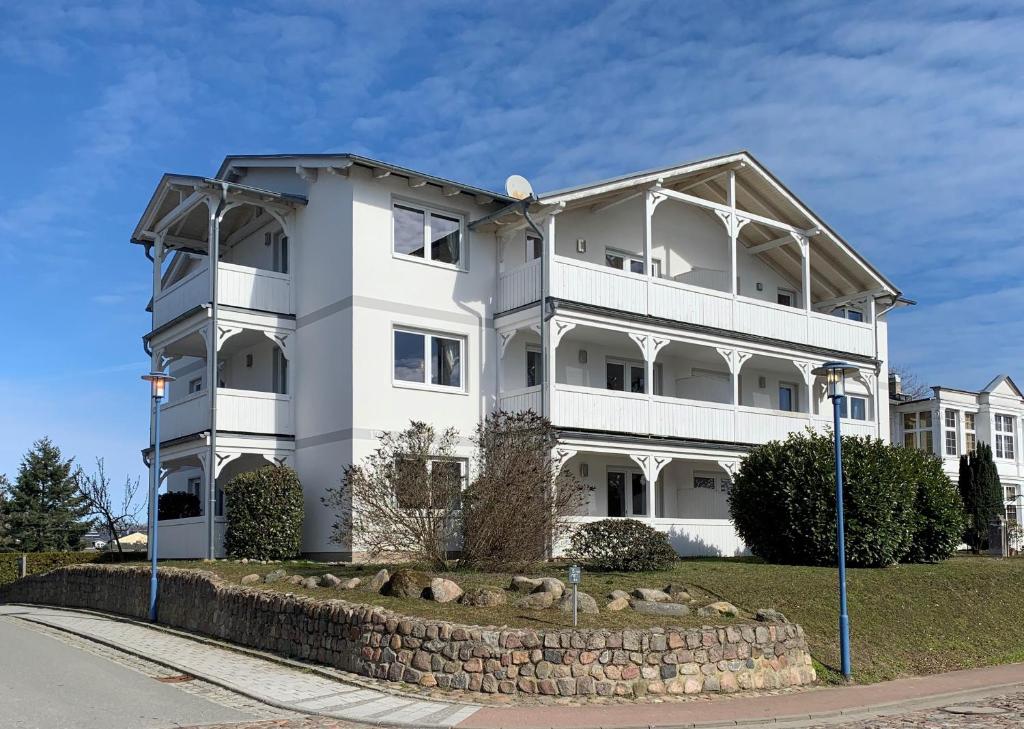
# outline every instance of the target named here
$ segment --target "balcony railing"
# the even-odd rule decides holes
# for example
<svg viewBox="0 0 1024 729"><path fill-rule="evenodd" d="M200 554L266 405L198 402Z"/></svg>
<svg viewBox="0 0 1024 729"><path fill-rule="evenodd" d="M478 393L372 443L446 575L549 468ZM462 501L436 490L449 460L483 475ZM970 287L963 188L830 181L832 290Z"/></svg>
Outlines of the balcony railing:
<svg viewBox="0 0 1024 729"><path fill-rule="evenodd" d="M873 357L875 345L873 325L740 296L733 299L731 294L666 279L650 277L555 255L551 267L551 296L620 311L656 317ZM534 261L500 275L498 312L507 311L540 299L541 286L539 261Z"/></svg>
<svg viewBox="0 0 1024 729"><path fill-rule="evenodd" d="M291 396L266 392L220 388L217 392L217 430L270 435L294 435L294 429ZM210 411L208 394L204 391L161 406L161 440L167 440L208 430L210 426Z"/></svg>
<svg viewBox="0 0 1024 729"><path fill-rule="evenodd" d="M568 385L556 384L553 391L552 420L559 427L726 442L759 443L780 439L809 427L824 432L832 426L830 412L819 415L751 407L688 399L632 393ZM538 409L539 393L516 391L501 395L499 402L501 408L507 410ZM842 424L844 434L878 436L875 422L843 419Z"/></svg>
<svg viewBox="0 0 1024 729"><path fill-rule="evenodd" d="M218 299L220 304L261 311L283 314L293 314L291 302L291 275L236 264L221 262L218 266ZM154 328L161 326L199 305L209 303L209 266L204 266L164 289L154 300Z"/></svg>

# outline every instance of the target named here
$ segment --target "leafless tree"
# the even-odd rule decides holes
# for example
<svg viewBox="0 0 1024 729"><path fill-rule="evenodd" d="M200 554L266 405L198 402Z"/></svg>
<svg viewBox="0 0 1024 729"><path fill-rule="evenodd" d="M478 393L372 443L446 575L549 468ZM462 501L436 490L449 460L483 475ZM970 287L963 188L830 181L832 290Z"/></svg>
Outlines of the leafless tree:
<svg viewBox="0 0 1024 729"><path fill-rule="evenodd" d="M332 540L343 545L350 544L353 551L365 551L371 556L399 559L412 558L442 569L446 567L449 553L457 543L461 525L461 508L462 464L453 456L457 435L453 428L439 433L427 423L413 421L404 431L382 434L377 449L362 462L345 467L340 486L329 490L322 502L335 513Z"/></svg>
<svg viewBox="0 0 1024 729"><path fill-rule="evenodd" d="M99 457L96 461L96 473L87 475L79 469L77 476L78 489L88 508L88 515L97 521L108 530L117 547L118 553L124 553L119 538L128 528L137 521L142 506L135 502L139 489L140 482L138 478L134 480L126 476L121 500L119 506L115 507L110 487L110 481L105 472L104 461Z"/></svg>
<svg viewBox="0 0 1024 729"><path fill-rule="evenodd" d="M549 420L531 411L518 413L497 412L490 415L479 425L475 435L475 478L464 495L465 529L463 557L468 564L487 569L517 569L545 559L552 544L563 538L572 527L570 517L580 513L587 487L553 457L557 436Z"/></svg>
<svg viewBox="0 0 1024 729"><path fill-rule="evenodd" d="M897 365L895 365L890 368L890 374L895 374L899 376L901 381L901 390L903 395L912 400L922 399L930 397L932 393L931 388L925 384L923 380L915 373L907 368Z"/></svg>

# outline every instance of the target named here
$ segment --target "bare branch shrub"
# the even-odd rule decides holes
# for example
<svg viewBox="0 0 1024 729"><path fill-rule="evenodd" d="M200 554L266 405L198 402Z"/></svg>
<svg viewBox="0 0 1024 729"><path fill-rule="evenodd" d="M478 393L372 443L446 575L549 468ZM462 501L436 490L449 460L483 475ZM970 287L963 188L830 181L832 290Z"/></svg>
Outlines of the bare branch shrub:
<svg viewBox="0 0 1024 729"><path fill-rule="evenodd" d="M332 540L343 545L350 543L353 551L364 551L374 558L412 558L439 568L446 567L449 550L457 544L461 526L461 498L462 475L461 464L453 457L457 435L453 428L437 434L433 426L414 420L406 430L382 435L377 449L362 462L345 468L340 485L329 492L322 502L336 514Z"/></svg>
<svg viewBox="0 0 1024 729"><path fill-rule="evenodd" d="M544 559L550 553L550 545L565 536L572 527L569 517L579 514L587 489L568 469L559 467L553 456L557 435L549 420L531 411L514 413L501 411L490 414L478 427L475 436L475 477L464 496L464 532L463 559L470 565L480 568L513 570L526 567Z"/></svg>
<svg viewBox="0 0 1024 729"><path fill-rule="evenodd" d="M96 473L87 476L80 469L76 475L78 490L88 510L86 515L99 522L109 533L116 545L119 553L124 553L119 539L137 520L142 507L134 502L140 486L139 480L126 477L120 503L115 507L110 487L110 481L105 472L103 458L97 458L96 463Z"/></svg>

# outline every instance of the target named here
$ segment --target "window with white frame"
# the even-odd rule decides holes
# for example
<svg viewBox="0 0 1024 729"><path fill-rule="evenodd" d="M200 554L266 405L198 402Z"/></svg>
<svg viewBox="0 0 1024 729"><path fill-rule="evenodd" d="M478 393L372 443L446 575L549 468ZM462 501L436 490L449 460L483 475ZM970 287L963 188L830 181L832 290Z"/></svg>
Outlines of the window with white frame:
<svg viewBox="0 0 1024 729"><path fill-rule="evenodd" d="M841 416L843 418L863 421L867 421L867 401L864 397L852 395L847 395L842 399Z"/></svg>
<svg viewBox="0 0 1024 729"><path fill-rule="evenodd" d="M394 328L393 342L393 378L396 383L406 383L447 390L463 390L463 363L464 339L456 336L398 328Z"/></svg>
<svg viewBox="0 0 1024 729"><path fill-rule="evenodd" d="M863 322L864 320L864 314L861 309L852 307L838 307L832 310L832 315L852 321Z"/></svg>
<svg viewBox="0 0 1024 729"><path fill-rule="evenodd" d="M280 349L275 347L273 351L272 364L272 378L273 392L280 394L288 394L288 361Z"/></svg>
<svg viewBox="0 0 1024 729"><path fill-rule="evenodd" d="M428 261L453 267L464 268L462 247L463 231L463 222L461 216L412 203L396 202L393 205L393 250L396 255Z"/></svg>
<svg viewBox="0 0 1024 729"><path fill-rule="evenodd" d="M792 412L796 412L799 407L798 398L799 389L796 384L779 382L779 410Z"/></svg>
<svg viewBox="0 0 1024 729"><path fill-rule="evenodd" d="M964 415L964 448L966 453L973 453L976 448L977 439L976 430L976 413L966 412Z"/></svg>
<svg viewBox="0 0 1024 729"><path fill-rule="evenodd" d="M644 274L644 257L611 248L606 248L605 261L607 266L634 273L640 274ZM653 258L651 260L651 275L657 277L661 277L661 260Z"/></svg>
<svg viewBox="0 0 1024 729"><path fill-rule="evenodd" d="M944 447L946 456L957 456L959 452L958 446L959 434L959 413L956 409L947 408L944 412Z"/></svg>
<svg viewBox="0 0 1024 729"><path fill-rule="evenodd" d="M526 250L525 259L527 262L541 258L543 254L543 241L539 236L528 234L526 236Z"/></svg>
<svg viewBox="0 0 1024 729"><path fill-rule="evenodd" d="M606 389L637 393L646 393L645 383L646 371L645 362L608 358L606 362ZM660 363L654 363L654 381L653 394L661 395L662 367Z"/></svg>
<svg viewBox="0 0 1024 729"><path fill-rule="evenodd" d="M528 347L526 351L526 386L531 387L543 384L543 366L542 353L539 348L532 347Z"/></svg>
<svg viewBox="0 0 1024 729"><path fill-rule="evenodd" d="M1019 496L1019 487L1016 485L1009 485L1004 488L1006 501L1015 501Z"/></svg>
<svg viewBox="0 0 1024 729"><path fill-rule="evenodd" d="M903 422L904 446L914 448L927 452L934 452L932 425L932 414L929 410L909 413L903 413Z"/></svg>
<svg viewBox="0 0 1024 729"><path fill-rule="evenodd" d="M777 290L777 303L784 306L792 307L796 307L796 292L792 290L779 287Z"/></svg>
<svg viewBox="0 0 1024 729"><path fill-rule="evenodd" d="M995 454L997 458L1014 459L1015 457L1014 443L1015 427L1014 417L1009 415L999 414L994 414L995 446Z"/></svg>
<svg viewBox="0 0 1024 729"><path fill-rule="evenodd" d="M1007 505L1006 508L1006 518L1007 522L1019 523L1018 509L1017 506L1013 505Z"/></svg>
<svg viewBox="0 0 1024 729"><path fill-rule="evenodd" d="M718 482L717 478L714 474L700 473L693 473L693 489L700 489L709 490L713 492L717 490Z"/></svg>
<svg viewBox="0 0 1024 729"><path fill-rule="evenodd" d="M202 389L202 377L197 377L189 380L188 385L188 393L192 394L200 392Z"/></svg>
<svg viewBox="0 0 1024 729"><path fill-rule="evenodd" d="M185 492L194 496L201 502L201 495L202 481L200 477L191 477L187 479Z"/></svg>

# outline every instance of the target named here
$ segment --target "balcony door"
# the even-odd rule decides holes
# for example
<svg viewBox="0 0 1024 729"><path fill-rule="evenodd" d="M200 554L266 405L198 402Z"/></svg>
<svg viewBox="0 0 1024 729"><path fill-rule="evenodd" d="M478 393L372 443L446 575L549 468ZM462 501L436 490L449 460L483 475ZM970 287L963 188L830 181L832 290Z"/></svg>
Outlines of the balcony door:
<svg viewBox="0 0 1024 729"><path fill-rule="evenodd" d="M607 472L607 516L612 517L647 517L647 482L640 471L628 469L612 469Z"/></svg>

